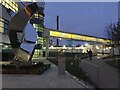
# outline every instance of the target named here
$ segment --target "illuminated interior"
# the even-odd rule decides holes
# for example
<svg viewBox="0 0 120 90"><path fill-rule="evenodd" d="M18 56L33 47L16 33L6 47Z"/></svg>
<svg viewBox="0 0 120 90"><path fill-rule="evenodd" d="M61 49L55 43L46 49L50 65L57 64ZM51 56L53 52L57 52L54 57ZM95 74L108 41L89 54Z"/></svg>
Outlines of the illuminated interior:
<svg viewBox="0 0 120 90"><path fill-rule="evenodd" d="M18 11L18 7L17 3L13 0L0 0L0 4L5 7L5 8L10 9L14 12L17 12ZM0 18L0 33L2 33L7 34L8 32L8 25L9 21L5 19L4 20L1 16ZM10 44L4 43L1 42L0 44L0 48L2 45L2 50L11 50L12 48ZM6 37L5 40L7 40ZM3 42L5 42L4 40Z"/></svg>
<svg viewBox="0 0 120 90"><path fill-rule="evenodd" d="M38 45L43 45L43 37L42 37L42 33L44 29L43 29L43 24L42 25L40 23L33 23L33 26L36 29L36 32L40 33L40 36L38 35L36 44L38 44ZM39 57L43 56L43 51L39 49L35 49L34 55L33 55L33 58L39 58ZM35 13L34 18L36 18L36 19L43 21L44 17L37 12ZM43 22L42 22L43 23Z"/></svg>
<svg viewBox="0 0 120 90"><path fill-rule="evenodd" d="M37 2L37 0L21 0L19 1L26 2Z"/></svg>
<svg viewBox="0 0 120 90"><path fill-rule="evenodd" d="M18 4L13 0L0 0L0 2L5 8L10 9L14 12L17 12L18 10ZM0 31L1 33L5 33L6 34L8 30L8 25L9 21L4 19L0 17Z"/></svg>
<svg viewBox="0 0 120 90"><path fill-rule="evenodd" d="M4 21L1 17L0 19L0 32L3 33L4 31Z"/></svg>
<svg viewBox="0 0 120 90"><path fill-rule="evenodd" d="M8 9L10 8L13 12L17 12L18 10L18 4L13 0L0 0L0 3Z"/></svg>
<svg viewBox="0 0 120 90"><path fill-rule="evenodd" d="M0 18L0 32L3 33L7 33L8 29L8 23L10 22L4 19Z"/></svg>
<svg viewBox="0 0 120 90"><path fill-rule="evenodd" d="M106 43L110 41L105 39L93 37L90 36L80 35L70 33L66 33L58 31L54 31L50 30L50 36L53 37L61 38L68 39L72 39L76 40L87 41L95 42Z"/></svg>

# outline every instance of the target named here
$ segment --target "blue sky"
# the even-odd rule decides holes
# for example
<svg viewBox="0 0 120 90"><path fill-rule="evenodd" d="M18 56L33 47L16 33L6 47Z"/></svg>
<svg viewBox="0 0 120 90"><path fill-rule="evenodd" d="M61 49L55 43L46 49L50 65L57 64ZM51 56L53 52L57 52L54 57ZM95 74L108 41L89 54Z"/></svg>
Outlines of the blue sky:
<svg viewBox="0 0 120 90"><path fill-rule="evenodd" d="M64 31L73 32L75 33L88 35L100 37L105 37L105 32L104 32L106 25L107 25L112 22L116 22L118 19L118 9L117 2L73 2L62 2L64 3L56 2L46 2L45 5L45 27L50 28L56 29L56 16L59 15L60 17L60 30Z"/></svg>

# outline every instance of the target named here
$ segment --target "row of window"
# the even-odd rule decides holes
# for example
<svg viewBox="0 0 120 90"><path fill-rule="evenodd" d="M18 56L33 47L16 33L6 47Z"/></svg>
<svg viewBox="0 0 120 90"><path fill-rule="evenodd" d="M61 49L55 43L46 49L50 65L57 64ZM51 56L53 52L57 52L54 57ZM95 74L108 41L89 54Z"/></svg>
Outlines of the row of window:
<svg viewBox="0 0 120 90"><path fill-rule="evenodd" d="M35 14L35 18L43 19L44 17L41 15L37 13Z"/></svg>
<svg viewBox="0 0 120 90"><path fill-rule="evenodd" d="M39 37L37 41L37 44L43 44L43 38L41 37Z"/></svg>
<svg viewBox="0 0 120 90"><path fill-rule="evenodd" d="M65 33L54 31L50 31L50 36L57 37L65 38L72 39L80 40L87 41L91 41L100 42L107 43L109 41L107 40L93 37L85 36L74 34Z"/></svg>
<svg viewBox="0 0 120 90"><path fill-rule="evenodd" d="M38 24L33 24L33 27L38 28L36 27L40 27L40 25Z"/></svg>
<svg viewBox="0 0 120 90"><path fill-rule="evenodd" d="M4 44L0 45L2 46L2 50L11 50L12 49L11 45Z"/></svg>
<svg viewBox="0 0 120 90"><path fill-rule="evenodd" d="M34 53L33 58L38 58L42 56L43 56L43 52L40 50L36 49ZM36 30L38 33L38 31L43 32L43 26L39 24L35 24L34 22L33 26ZM43 44L43 38L41 37L37 37L37 44ZM38 11L35 15L35 18L38 18L42 20L44 19L42 15L38 14Z"/></svg>
<svg viewBox="0 0 120 90"><path fill-rule="evenodd" d="M43 51L38 49L36 49L34 53L33 58L39 58L39 57L43 56Z"/></svg>
<svg viewBox="0 0 120 90"><path fill-rule="evenodd" d="M33 26L36 30L37 31L43 32L43 27L40 26L42 25L37 24L33 24Z"/></svg>
<svg viewBox="0 0 120 90"><path fill-rule="evenodd" d="M31 2L31 0L21 0L19 1L26 2Z"/></svg>
<svg viewBox="0 0 120 90"><path fill-rule="evenodd" d="M4 6L9 9L10 8L13 12L17 12L18 10L18 4L13 0L0 0L0 3Z"/></svg>
<svg viewBox="0 0 120 90"><path fill-rule="evenodd" d="M10 22L4 19L0 18L0 32L3 33L7 33L8 31L8 23Z"/></svg>

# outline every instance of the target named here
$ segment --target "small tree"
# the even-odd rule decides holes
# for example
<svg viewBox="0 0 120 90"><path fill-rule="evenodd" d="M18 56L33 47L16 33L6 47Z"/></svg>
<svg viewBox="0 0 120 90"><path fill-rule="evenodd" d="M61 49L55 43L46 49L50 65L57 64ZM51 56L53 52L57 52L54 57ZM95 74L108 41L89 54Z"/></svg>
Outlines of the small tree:
<svg viewBox="0 0 120 90"><path fill-rule="evenodd" d="M119 48L119 55L120 53L120 21L119 19L117 23L112 23L106 27L105 31L106 33L107 39L110 39L111 40L111 44L113 48L113 50L115 49L114 48L115 46ZM114 53L113 54L114 56ZM114 51L113 51L113 52L114 52Z"/></svg>

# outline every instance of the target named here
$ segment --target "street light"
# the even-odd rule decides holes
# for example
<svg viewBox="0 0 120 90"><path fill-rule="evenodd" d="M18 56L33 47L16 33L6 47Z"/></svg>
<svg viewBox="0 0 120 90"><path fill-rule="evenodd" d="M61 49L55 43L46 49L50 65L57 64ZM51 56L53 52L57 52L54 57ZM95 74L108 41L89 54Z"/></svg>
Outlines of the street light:
<svg viewBox="0 0 120 90"><path fill-rule="evenodd" d="M61 42L62 38L59 38L60 42L59 41L59 46L61 46Z"/></svg>
<svg viewBox="0 0 120 90"><path fill-rule="evenodd" d="M87 43L85 43L86 48L89 44Z"/></svg>

